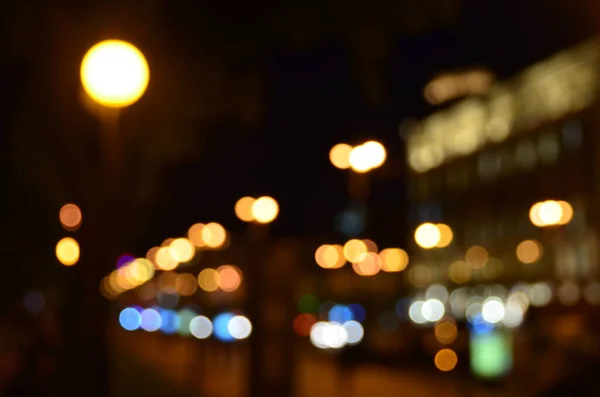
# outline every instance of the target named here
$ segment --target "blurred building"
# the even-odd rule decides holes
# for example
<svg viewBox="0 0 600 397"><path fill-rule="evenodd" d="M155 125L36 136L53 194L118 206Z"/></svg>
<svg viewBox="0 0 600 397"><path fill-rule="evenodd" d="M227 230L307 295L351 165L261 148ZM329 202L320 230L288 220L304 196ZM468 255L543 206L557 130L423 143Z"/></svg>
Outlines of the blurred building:
<svg viewBox="0 0 600 397"><path fill-rule="evenodd" d="M421 248L412 237L409 245L411 262L406 273L413 300L440 299L444 304L446 313L459 320L467 320L471 336L494 328L504 335L512 335L515 344L514 355L494 376L503 375L511 367L528 366L522 373L532 375L529 368L563 362L568 350L593 351L579 343L591 328L592 317L585 314L600 302L598 235L600 180L597 95L600 75L600 42L595 38L556 54L528 68L513 78L492 85L487 93L466 98L408 127L405 134L409 175L410 221L414 231L421 223L446 224L452 229L451 244L436 244L430 249ZM563 201L564 206L559 206L556 225L543 227L534 226L540 214L531 210L534 204L547 200ZM541 370L534 375L547 383L551 377ZM490 305L486 314L485 303L494 298L505 305ZM550 322L536 321L542 311L552 318ZM528 329L521 333L509 332L521 326ZM473 339L471 345L471 370L474 365ZM491 328L482 325L481 318L491 324ZM563 313L578 313L576 319Z"/></svg>
<svg viewBox="0 0 600 397"><path fill-rule="evenodd" d="M411 171L410 180L411 220L415 227L422 222L443 222L453 229L453 242L448 247L428 250L417 249L411 257L413 266L409 281L416 286L424 286L434 282L459 283L536 281L548 279L590 281L597 273L596 205L599 175L598 158L597 118L594 114L600 56L600 44L595 40L590 40L530 67L511 80L494 85L486 95L470 97L413 125L407 136L407 157ZM532 204L548 199L563 200L572 205L575 214L565 227L541 228L532 225L529 214ZM465 254L471 246L483 246L489 255L487 265L471 269L470 275L454 276L447 271L454 260L465 260ZM528 239L540 241L539 258L531 258L532 263L524 264L518 258L516 252L519 243Z"/></svg>

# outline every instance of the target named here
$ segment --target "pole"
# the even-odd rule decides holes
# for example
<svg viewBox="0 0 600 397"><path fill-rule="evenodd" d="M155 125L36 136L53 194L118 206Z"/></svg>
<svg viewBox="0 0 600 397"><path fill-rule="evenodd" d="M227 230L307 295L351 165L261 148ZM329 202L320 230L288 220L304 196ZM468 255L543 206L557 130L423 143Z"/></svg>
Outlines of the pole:
<svg viewBox="0 0 600 397"><path fill-rule="evenodd" d="M60 367L60 395L80 395L104 397L110 394L110 370L107 337L110 305L102 296L99 291L100 282L103 276L110 271L121 244L121 229L118 224L123 223L124 206L119 201L121 157L118 135L118 110L108 109L100 116L101 126L99 141L104 170L102 179L96 182L100 187L100 195L91 195L83 209L85 221L81 229L81 262L69 269L67 296L63 313L64 334Z"/></svg>

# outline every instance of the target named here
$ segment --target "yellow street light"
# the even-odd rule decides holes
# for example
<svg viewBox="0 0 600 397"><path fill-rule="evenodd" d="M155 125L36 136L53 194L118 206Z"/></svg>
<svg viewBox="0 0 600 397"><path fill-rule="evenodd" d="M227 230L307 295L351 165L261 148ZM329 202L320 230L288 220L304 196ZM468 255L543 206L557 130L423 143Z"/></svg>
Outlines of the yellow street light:
<svg viewBox="0 0 600 397"><path fill-rule="evenodd" d="M331 162L336 168L341 169L347 169L351 167L350 160L350 154L353 148L347 144L341 143L336 145L330 150L329 157Z"/></svg>
<svg viewBox="0 0 600 397"><path fill-rule="evenodd" d="M252 197L245 196L239 199L236 203L234 209L235 213L238 218L244 222L252 222L254 219L252 212L252 206L256 200Z"/></svg>
<svg viewBox="0 0 600 397"><path fill-rule="evenodd" d="M430 223L423 223L416 229L414 234L415 242L421 247L426 249L430 249L436 247L440 241L442 236L440 231L438 227L434 224Z"/></svg>
<svg viewBox="0 0 600 397"><path fill-rule="evenodd" d="M277 216L279 212L279 207L277 201L271 197L267 196L264 196L257 199L253 203L251 209L252 215L255 221L259 223L266 224L272 222Z"/></svg>
<svg viewBox="0 0 600 397"><path fill-rule="evenodd" d="M57 243L56 248L56 257L62 264L66 266L70 266L74 265L78 262L80 255L80 249L79 245L75 239L68 237L62 239Z"/></svg>
<svg viewBox="0 0 600 397"><path fill-rule="evenodd" d="M142 96L146 89L149 81L149 67L143 54L134 46L127 42L119 40L107 40L94 45L86 54L83 59L80 70L81 82L87 94L96 102L104 106L114 108L120 108L128 106L134 103Z"/></svg>

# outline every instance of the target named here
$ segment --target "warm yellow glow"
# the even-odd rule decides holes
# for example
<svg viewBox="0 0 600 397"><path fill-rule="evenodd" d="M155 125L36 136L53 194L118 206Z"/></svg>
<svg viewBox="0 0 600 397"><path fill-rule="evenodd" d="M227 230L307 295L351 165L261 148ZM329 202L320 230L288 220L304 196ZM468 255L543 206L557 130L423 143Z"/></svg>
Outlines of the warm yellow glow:
<svg viewBox="0 0 600 397"><path fill-rule="evenodd" d="M82 84L87 94L95 101L104 106L118 108L129 106L138 100L146 90L149 79L149 68L146 60L142 53L133 45L124 41L116 40L106 40L95 45L86 53L81 64L80 75Z"/></svg>
<svg viewBox="0 0 600 397"><path fill-rule="evenodd" d="M379 255L381 265L381 269L386 272L399 272L405 270L409 262L409 258L407 253L403 250L398 248L389 248L381 251Z"/></svg>
<svg viewBox="0 0 600 397"><path fill-rule="evenodd" d="M77 230L80 226L82 221L82 214L80 209L77 205L73 204L66 204L60 209L59 214L59 218L62 225L65 229L69 231L73 231Z"/></svg>
<svg viewBox="0 0 600 397"><path fill-rule="evenodd" d="M373 240L367 239L365 239L361 240L365 243L368 252L372 252L376 253L378 252L378 248L376 244Z"/></svg>
<svg viewBox="0 0 600 397"><path fill-rule="evenodd" d="M538 212L538 216L540 220L543 225L555 225L559 223L562 218L563 214L561 205L557 202L552 200L548 200L543 203L539 208Z"/></svg>
<svg viewBox="0 0 600 397"><path fill-rule="evenodd" d="M131 284L138 285L142 284L146 282L152 278L155 272L153 263L148 260L144 258L137 258L125 267L125 274L127 278Z"/></svg>
<svg viewBox="0 0 600 397"><path fill-rule="evenodd" d="M277 216L279 212L279 207L277 201L271 197L267 196L264 196L257 199L252 205L252 213L253 217L256 222L264 224L272 222Z"/></svg>
<svg viewBox="0 0 600 397"><path fill-rule="evenodd" d="M352 147L347 144L342 143L336 145L330 150L329 157L331 162L336 168L341 169L346 169L350 168L350 152L352 151Z"/></svg>
<svg viewBox="0 0 600 397"><path fill-rule="evenodd" d="M350 166L352 170L358 173L364 173L381 166L385 161L387 154L383 145L375 141L370 141L355 147L350 151L349 160Z"/></svg>
<svg viewBox="0 0 600 397"><path fill-rule="evenodd" d="M369 160L362 145L355 147L350 151L349 160L350 166L352 170L358 173L363 173L367 172L371 169Z"/></svg>
<svg viewBox="0 0 600 397"><path fill-rule="evenodd" d="M547 201L536 203L531 207L529 215L533 225L541 227L560 225L566 224L572 219L573 213L572 207L567 203L563 201L545 200Z"/></svg>
<svg viewBox="0 0 600 397"><path fill-rule="evenodd" d="M343 248L339 245L332 245L324 244L317 249L315 253L315 260L320 267L327 269L336 269L341 267L345 265L346 261L343 254Z"/></svg>
<svg viewBox="0 0 600 397"><path fill-rule="evenodd" d="M188 231L188 237L191 242L197 247L204 247L206 244L202 235L202 231L205 225L201 223L197 223L190 227Z"/></svg>
<svg viewBox="0 0 600 397"><path fill-rule="evenodd" d="M232 292L238 289L241 284L242 280L242 276L241 272L237 267L229 265L222 265L217 270L219 276L218 279L220 289L227 292Z"/></svg>
<svg viewBox="0 0 600 397"><path fill-rule="evenodd" d="M381 269L381 267L378 254L371 252L367 252L364 256L354 267L355 271L362 276L372 276L378 273Z"/></svg>
<svg viewBox="0 0 600 397"><path fill-rule="evenodd" d="M183 273L178 275L175 279L175 289L177 293L183 296L191 296L197 291L198 285L195 276L189 273Z"/></svg>
<svg viewBox="0 0 600 397"><path fill-rule="evenodd" d="M557 223L560 225L565 225L569 223L572 220L574 213L572 206L568 202L564 201L558 201L559 205L561 206L562 212L562 216L559 222Z"/></svg>
<svg viewBox="0 0 600 397"><path fill-rule="evenodd" d="M530 264L536 262L540 260L542 255L542 248L541 244L537 241L533 240L525 240L520 243L517 247L516 251L516 255L519 261L526 264Z"/></svg>
<svg viewBox="0 0 600 397"><path fill-rule="evenodd" d="M469 266L476 269L484 267L489 259L489 255L487 251L484 247L478 246L471 246L467 251L465 255L465 260Z"/></svg>
<svg viewBox="0 0 600 397"><path fill-rule="evenodd" d="M251 197L243 197L237 201L234 208L235 213L238 218L244 222L252 222L254 219L252 212L252 207L255 201L255 199Z"/></svg>
<svg viewBox="0 0 600 397"><path fill-rule="evenodd" d="M440 237L439 241L436 245L437 248L444 248L448 246L452 242L453 238L453 234L452 230L448 225L444 224L438 224L436 225L440 233Z"/></svg>
<svg viewBox="0 0 600 397"><path fill-rule="evenodd" d="M437 226L431 223L423 223L416 229L414 234L415 242L421 247L426 249L430 249L435 247L439 243L441 239L441 235L440 231Z"/></svg>
<svg viewBox="0 0 600 397"><path fill-rule="evenodd" d="M458 331L456 326L453 321L443 320L435 326L435 336L438 341L442 344L446 344L446 345L450 344L454 342L458 335Z"/></svg>
<svg viewBox="0 0 600 397"><path fill-rule="evenodd" d="M356 263L362 260L365 256L368 251L366 244L362 241L357 239L354 239L347 241L343 248L343 254L346 260L352 263Z"/></svg>
<svg viewBox="0 0 600 397"><path fill-rule="evenodd" d="M153 247L149 249L146 254L146 259L150 260L155 266L156 268L156 253L158 252L159 248L160 247Z"/></svg>
<svg viewBox="0 0 600 397"><path fill-rule="evenodd" d="M194 257L195 251L195 247L193 243L189 239L185 238L177 238L171 242L170 247L175 258L179 263L184 263L190 261Z"/></svg>
<svg viewBox="0 0 600 397"><path fill-rule="evenodd" d="M207 292L211 292L216 291L219 287L219 274L216 270L211 268L208 268L201 271L198 276L198 284L201 289Z"/></svg>
<svg viewBox="0 0 600 397"><path fill-rule="evenodd" d="M456 353L450 349L441 349L436 355L434 361L436 367L441 371L445 372L453 370L456 367L458 360Z"/></svg>
<svg viewBox="0 0 600 397"><path fill-rule="evenodd" d="M172 248L167 246L168 247L160 247L156 253L155 258L155 264L158 269L163 270L171 270L175 269L178 265L178 260L177 262L176 254Z"/></svg>
<svg viewBox="0 0 600 397"><path fill-rule="evenodd" d="M467 262L463 261L455 261L449 266L448 271L449 278L455 283L460 284L467 283L471 280L472 270L471 266Z"/></svg>
<svg viewBox="0 0 600 397"><path fill-rule="evenodd" d="M377 168L383 165L387 157L387 153L384 146L380 143L376 141L368 141L362 145L363 147L363 154L368 158L370 165L371 169Z"/></svg>
<svg viewBox="0 0 600 397"><path fill-rule="evenodd" d="M213 223L206 224L202 229L202 238L206 246L212 248L217 248L222 247L225 243L227 236L225 229L220 224L212 222Z"/></svg>
<svg viewBox="0 0 600 397"><path fill-rule="evenodd" d="M80 249L79 245L75 239L68 237L62 239L57 243L55 252L57 258L62 264L66 266L70 266L74 265L78 262L80 255Z"/></svg>

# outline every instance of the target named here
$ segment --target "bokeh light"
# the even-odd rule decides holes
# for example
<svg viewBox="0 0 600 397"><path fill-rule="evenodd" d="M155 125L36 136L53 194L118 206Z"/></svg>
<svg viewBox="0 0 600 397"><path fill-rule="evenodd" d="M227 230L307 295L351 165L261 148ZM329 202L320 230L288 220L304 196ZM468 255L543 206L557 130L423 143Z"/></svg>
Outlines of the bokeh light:
<svg viewBox="0 0 600 397"><path fill-rule="evenodd" d="M80 249L79 245L75 239L69 237L65 237L58 242L55 250L56 256L59 262L66 266L71 266L75 265L78 261L80 256Z"/></svg>
<svg viewBox="0 0 600 397"><path fill-rule="evenodd" d="M359 344L362 340L364 336L364 330L363 326L358 321L351 320L344 323L343 326L347 334L347 338L346 343L349 345L355 345Z"/></svg>
<svg viewBox="0 0 600 397"><path fill-rule="evenodd" d="M436 248L444 248L448 246L452 242L453 238L453 234L452 230L448 225L439 223L441 224L435 224L438 229L440 233L440 238L437 244L436 243Z"/></svg>
<svg viewBox="0 0 600 397"><path fill-rule="evenodd" d="M229 321L227 326L229 334L234 338L240 340L245 339L249 337L252 331L252 325L249 319L241 315L237 315L232 317Z"/></svg>
<svg viewBox="0 0 600 397"><path fill-rule="evenodd" d="M173 310L160 308L158 311L160 315L161 319L160 331L166 334L172 334L176 332L179 328L180 324L180 320L177 312Z"/></svg>
<svg viewBox="0 0 600 397"><path fill-rule="evenodd" d="M159 248L156 252L155 259L155 265L158 269L167 271L168 270L173 270L178 266L178 262L176 258L176 254L172 248L167 246L164 246Z"/></svg>
<svg viewBox="0 0 600 397"><path fill-rule="evenodd" d="M191 296L197 291L198 285L197 281L195 276L189 273L183 273L178 275L175 279L175 289L177 293L183 296Z"/></svg>
<svg viewBox="0 0 600 397"><path fill-rule="evenodd" d="M465 258L466 263L472 268L477 269L484 267L489 259L489 255L487 251L484 247L478 246L472 246L466 251Z"/></svg>
<svg viewBox="0 0 600 397"><path fill-rule="evenodd" d="M431 223L424 223L416 228L414 235L415 241L421 248L428 249L434 248L440 242L441 236L440 231L437 226Z"/></svg>
<svg viewBox="0 0 600 397"><path fill-rule="evenodd" d="M219 340L225 342L230 342L236 339L231 334L229 330L229 323L232 318L234 318L234 314L227 312L219 314L213 319L213 332L215 337Z"/></svg>
<svg viewBox="0 0 600 397"><path fill-rule="evenodd" d="M456 325L454 321L446 320L441 320L435 327L435 336L439 343L447 345L453 343L456 339L458 335L458 331Z"/></svg>
<svg viewBox="0 0 600 397"><path fill-rule="evenodd" d="M434 359L435 366L441 371L446 372L453 370L456 366L458 362L458 358L456 354L453 350L449 349L441 349L436 355Z"/></svg>
<svg viewBox="0 0 600 397"><path fill-rule="evenodd" d="M179 321L179 326L177 331L178 335L187 336L191 334L191 327L190 329L191 322L196 316L196 312L190 309L183 309L178 313Z"/></svg>
<svg viewBox="0 0 600 397"><path fill-rule="evenodd" d="M80 75L82 84L87 94L95 101L103 106L119 108L131 105L141 97L147 88L149 77L149 69L145 57L136 47L129 43L119 40L107 40L94 45L85 55L81 64Z"/></svg>
<svg viewBox="0 0 600 397"><path fill-rule="evenodd" d="M197 223L193 225L188 229L188 239L197 247L203 247L206 245L205 241L203 237L202 231L205 225L201 223Z"/></svg>
<svg viewBox="0 0 600 397"><path fill-rule="evenodd" d="M358 275L365 276L372 276L377 274L380 272L381 268L380 262L378 254L371 252L367 252L360 261L353 264L353 268Z"/></svg>
<svg viewBox="0 0 600 397"><path fill-rule="evenodd" d="M140 312L134 308L129 307L122 310L119 315L119 322L122 328L126 330L131 331L137 330L141 326L142 322L142 318Z"/></svg>
<svg viewBox="0 0 600 397"><path fill-rule="evenodd" d="M222 265L217 269L218 277L218 284L220 289L227 292L232 292L238 289L241 284L242 280L242 274L240 270L236 267L231 265Z"/></svg>
<svg viewBox="0 0 600 397"><path fill-rule="evenodd" d="M347 261L352 263L356 263L362 260L366 256L367 252L367 248L366 244L362 241L357 239L354 239L347 241L343 248L343 254Z"/></svg>
<svg viewBox="0 0 600 397"><path fill-rule="evenodd" d="M213 330L213 325L210 319L204 316L199 315L195 317L191 320L189 325L190 331L193 336L198 339L206 339L212 334Z"/></svg>
<svg viewBox="0 0 600 397"><path fill-rule="evenodd" d="M293 325L294 329L297 335L302 336L309 336L312 326L318 321L314 315L307 313L299 313L294 319Z"/></svg>
<svg viewBox="0 0 600 397"><path fill-rule="evenodd" d="M213 248L217 248L222 247L225 243L227 238L227 234L223 226L214 222L212 222L205 225L202 229L201 233L204 244L208 247Z"/></svg>
<svg viewBox="0 0 600 397"><path fill-rule="evenodd" d="M154 332L160 329L162 323L162 319L160 313L154 309L150 308L142 311L141 314L141 328L148 332Z"/></svg>
<svg viewBox="0 0 600 397"><path fill-rule="evenodd" d="M267 196L263 196L258 198L252 205L252 215L255 221L259 223L266 224L271 222L278 216L279 212L279 206L276 200L271 197Z"/></svg>
<svg viewBox="0 0 600 397"><path fill-rule="evenodd" d="M536 262L540 260L543 252L542 248L541 243L535 240L523 240L517 247L516 251L516 255L519 261L525 264L530 264Z"/></svg>
<svg viewBox="0 0 600 397"><path fill-rule="evenodd" d="M244 222L252 222L254 219L252 209L255 199L251 197L241 197L236 203L234 209L235 213L238 218Z"/></svg>
<svg viewBox="0 0 600 397"><path fill-rule="evenodd" d="M345 265L346 261L343 254L343 248L339 245L332 245L324 244L317 249L315 253L315 260L318 265L323 268L328 269L336 269L341 267Z"/></svg>
<svg viewBox="0 0 600 397"><path fill-rule="evenodd" d="M334 145L329 153L329 158L331 162L336 168L341 169L346 169L350 168L350 152L352 151L352 147L347 144L342 143Z"/></svg>
<svg viewBox="0 0 600 397"><path fill-rule="evenodd" d="M210 292L216 291L219 287L220 278L217 270L210 268L206 268L201 271L198 276L198 285L203 291Z"/></svg>
<svg viewBox="0 0 600 397"><path fill-rule="evenodd" d="M436 322L440 320L444 316L445 312L445 307L443 303L437 299L427 299L423 304L421 308L421 312L424 319L430 322Z"/></svg>
<svg viewBox="0 0 600 397"><path fill-rule="evenodd" d="M194 257L195 251L195 247L193 243L189 239L185 238L177 238L170 243L171 252L175 259L180 263L184 263L190 261Z"/></svg>
<svg viewBox="0 0 600 397"><path fill-rule="evenodd" d="M481 313L482 316L485 321L491 324L495 324L500 322L504 317L506 311L504 304L500 298L494 297L490 297L485 300L482 306Z"/></svg>
<svg viewBox="0 0 600 397"><path fill-rule="evenodd" d="M74 204L70 203L64 205L59 212L59 219L63 227L64 228L69 231L73 231L77 230L81 226L82 220L82 213L79 207Z"/></svg>
<svg viewBox="0 0 600 397"><path fill-rule="evenodd" d="M405 270L409 262L409 258L407 252L399 248L389 248L382 250L379 254L381 269L386 272L399 272Z"/></svg>
<svg viewBox="0 0 600 397"><path fill-rule="evenodd" d="M336 322L342 324L348 321L354 320L353 313L350 308L344 305L338 305L333 306L329 311L328 316L329 321Z"/></svg>

